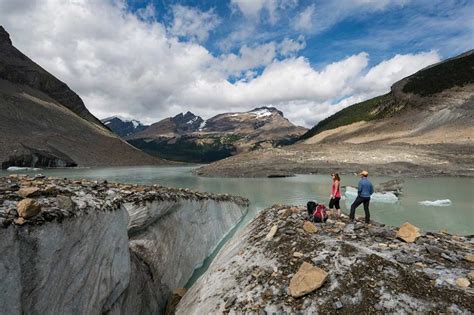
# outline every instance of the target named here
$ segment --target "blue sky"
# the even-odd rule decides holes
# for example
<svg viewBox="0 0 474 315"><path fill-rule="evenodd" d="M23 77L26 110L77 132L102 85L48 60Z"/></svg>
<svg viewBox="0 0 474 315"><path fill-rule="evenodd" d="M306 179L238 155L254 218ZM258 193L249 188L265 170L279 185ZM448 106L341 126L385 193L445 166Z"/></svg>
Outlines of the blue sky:
<svg viewBox="0 0 474 315"><path fill-rule="evenodd" d="M298 53L309 59L313 65L320 66L362 51L368 52L371 56L369 66L374 65L397 54L416 53L424 51L437 50L443 59L454 56L472 48L474 23L474 1L426 1L422 0L412 1L386 1L382 0L366 1L310 1L306 0L274 1L278 5L283 3L284 8L275 8L275 20L271 22L269 10L263 5L257 18L247 16L239 8L237 2L213 0L203 1L128 0L129 10L135 12L152 4L158 21L168 24L173 23L173 6L180 5L203 11L211 11L223 21L209 33L209 38L202 44L215 55L227 52L237 52L242 44L257 45L270 41L280 41L285 38L296 38L303 35L307 46ZM306 29L295 29L294 22L303 11L310 7L314 8L311 22ZM248 26L252 29L249 35L228 45L224 44L228 36ZM182 40L190 40L183 35Z"/></svg>
<svg viewBox="0 0 474 315"><path fill-rule="evenodd" d="M219 0L199 1L137 0L0 0L0 21L10 33L15 46L67 84L80 95L91 112L100 118L118 115L151 123L189 110L205 119L222 112L249 110L264 105L278 107L292 122L309 127L346 106L389 92L393 83L425 67L473 48L474 36L474 1L408 0L348 0L326 1L290 0Z"/></svg>

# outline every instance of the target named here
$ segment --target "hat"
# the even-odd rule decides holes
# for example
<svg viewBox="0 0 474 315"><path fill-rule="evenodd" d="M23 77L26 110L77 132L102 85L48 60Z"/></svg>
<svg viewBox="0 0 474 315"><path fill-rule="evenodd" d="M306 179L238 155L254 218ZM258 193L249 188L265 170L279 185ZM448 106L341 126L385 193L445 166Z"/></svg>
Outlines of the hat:
<svg viewBox="0 0 474 315"><path fill-rule="evenodd" d="M365 170L361 172L360 175L364 176L368 176L369 175L368 171Z"/></svg>

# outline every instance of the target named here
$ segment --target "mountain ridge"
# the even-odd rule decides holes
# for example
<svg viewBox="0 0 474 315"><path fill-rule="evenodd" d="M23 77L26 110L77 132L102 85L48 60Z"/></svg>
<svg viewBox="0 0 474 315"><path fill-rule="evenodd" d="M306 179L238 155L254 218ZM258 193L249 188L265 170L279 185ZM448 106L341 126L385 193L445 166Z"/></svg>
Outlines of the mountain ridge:
<svg viewBox="0 0 474 315"><path fill-rule="evenodd" d="M261 106L245 112L230 112L218 114L206 120L190 112L181 113L173 117L166 118L153 124L143 131L124 137L129 143L151 154L160 155L168 159L191 162L208 162L225 158L243 152L254 150L265 147L271 147L291 143L297 139L305 132L306 128L293 125L289 120L285 118L282 112L273 107Z"/></svg>
<svg viewBox="0 0 474 315"><path fill-rule="evenodd" d="M402 114L405 109L423 108L430 105L434 101L439 104L439 99L428 98L436 94L456 87L460 87L474 83L474 50L470 50L458 56L453 57L422 69L412 75L402 79L393 84L389 93L352 105L328 117L317 124L302 136L300 140L308 139L323 131L347 125L364 120L367 121L377 120L393 116L396 114ZM443 99L440 101L447 101Z"/></svg>

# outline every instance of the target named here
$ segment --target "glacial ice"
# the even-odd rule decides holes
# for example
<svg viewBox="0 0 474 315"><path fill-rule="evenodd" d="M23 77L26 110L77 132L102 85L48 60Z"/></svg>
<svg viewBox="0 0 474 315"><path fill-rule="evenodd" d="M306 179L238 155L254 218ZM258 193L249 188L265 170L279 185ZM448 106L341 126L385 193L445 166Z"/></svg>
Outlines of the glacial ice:
<svg viewBox="0 0 474 315"><path fill-rule="evenodd" d="M371 202L388 203L395 203L399 201L398 197L393 193L389 192L377 192L371 195ZM347 186L345 191L345 195L349 202L356 198L358 193L357 188L351 187L352 186Z"/></svg>
<svg viewBox="0 0 474 315"><path fill-rule="evenodd" d="M420 201L419 203L420 205L427 206L432 206L443 207L450 206L452 203L450 199L440 199L442 200L428 201L430 200Z"/></svg>
<svg viewBox="0 0 474 315"><path fill-rule="evenodd" d="M26 171L35 170L33 171L41 170L41 168L27 167L20 167L12 166L7 168L7 171Z"/></svg>

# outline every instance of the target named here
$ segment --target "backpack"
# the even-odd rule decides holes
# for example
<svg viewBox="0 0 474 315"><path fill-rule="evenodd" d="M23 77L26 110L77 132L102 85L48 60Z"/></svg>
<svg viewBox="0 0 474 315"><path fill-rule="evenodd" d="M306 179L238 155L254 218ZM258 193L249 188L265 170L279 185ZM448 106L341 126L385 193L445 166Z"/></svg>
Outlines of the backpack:
<svg viewBox="0 0 474 315"><path fill-rule="evenodd" d="M312 215L313 221L313 222L317 222L321 223L322 222L326 222L328 218L327 209L325 205L323 204L318 204Z"/></svg>
<svg viewBox="0 0 474 315"><path fill-rule="evenodd" d="M307 209L308 217L311 221L312 216L318 205L315 201L311 201L307 202Z"/></svg>

